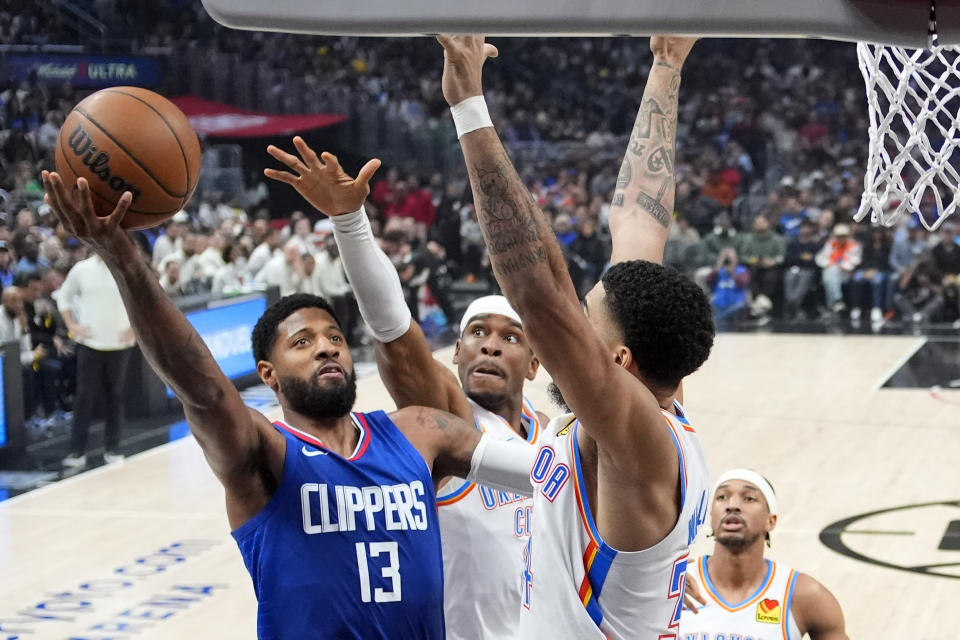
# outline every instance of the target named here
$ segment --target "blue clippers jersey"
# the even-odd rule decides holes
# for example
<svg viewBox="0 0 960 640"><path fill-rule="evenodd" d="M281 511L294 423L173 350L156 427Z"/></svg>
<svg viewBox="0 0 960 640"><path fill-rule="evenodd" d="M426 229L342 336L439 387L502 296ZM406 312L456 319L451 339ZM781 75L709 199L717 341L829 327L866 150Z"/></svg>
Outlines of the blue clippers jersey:
<svg viewBox="0 0 960 640"><path fill-rule="evenodd" d="M327 450L315 439L280 422L274 425L287 439L282 479L274 496L261 512L233 532L252 580L258 601L258 636L262 639L390 639L431 640L444 638L442 554L437 511L431 473L420 454L382 411L352 415L361 436L353 456L347 459Z"/></svg>

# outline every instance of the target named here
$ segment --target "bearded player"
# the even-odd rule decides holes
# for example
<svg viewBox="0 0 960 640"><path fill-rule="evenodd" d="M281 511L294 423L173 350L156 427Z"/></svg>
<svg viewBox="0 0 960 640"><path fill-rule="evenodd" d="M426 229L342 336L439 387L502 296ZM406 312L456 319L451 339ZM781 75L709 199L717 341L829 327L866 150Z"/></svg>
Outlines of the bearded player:
<svg viewBox="0 0 960 640"><path fill-rule="evenodd" d="M266 169L266 176L291 185L313 206L332 218L340 254L363 316L377 339L377 357L381 378L399 408L418 405L441 409L476 424L478 429L495 438L535 442L540 428L540 418L523 396L523 380L535 378L539 364L524 333L521 320L503 296L486 296L472 301L462 318L453 361L458 368L458 377L434 357L419 325L412 320L395 267L377 244L364 209L345 213L329 207L330 194L341 180L350 180L332 154L317 155L299 136L293 141L300 158L271 146L267 151L295 173ZM518 494L498 491L452 477L440 486L437 498L442 536L445 582L444 607L448 640L490 640L514 637L519 623L520 572L523 551L530 532L532 499Z"/></svg>
<svg viewBox="0 0 960 640"><path fill-rule="evenodd" d="M343 332L330 304L320 297L301 294L285 297L268 308L253 330L252 343L260 379L276 393L285 419L273 424L260 413L245 406L237 390L219 368L199 334L168 299L128 233L119 225L133 198L126 191L111 216L101 219L94 211L89 183L81 177L72 191L57 174L43 174L48 201L67 231L77 236L104 259L120 289L126 310L146 358L182 402L189 426L216 476L225 487L227 516L257 594L259 638L424 639L443 639L443 578L434 484L457 473L504 489L529 490L530 447L483 438L473 425L442 411L412 406L393 413L352 413L356 392L352 360ZM368 180L375 167L367 166L358 178L335 189L330 207L350 211L359 208L369 191Z"/></svg>
<svg viewBox="0 0 960 640"><path fill-rule="evenodd" d="M707 516L707 470L700 442L681 407L683 378L698 369L710 353L714 332L709 302L695 283L659 265L672 216L677 102L681 67L695 39L658 37L651 40L654 60L611 206L612 265L580 307L556 237L513 167L493 127L482 96L482 64L497 51L480 37L440 36L444 50L443 93L453 113L493 271L503 291L520 316L531 345L574 413L555 418L545 430L531 474L534 485L534 525L528 548L520 636L526 638L602 638L658 640L677 637L689 545Z"/></svg>
<svg viewBox="0 0 960 640"><path fill-rule="evenodd" d="M719 638L751 638L766 640L798 640L808 633L811 640L846 640L843 614L835 597L818 581L785 565L764 558L764 542L769 546L771 533L778 522L779 511L776 495L768 480L754 470L740 468L724 472L716 482L711 510L711 525L716 541L713 554L699 558L688 573L690 595L699 594L700 608L688 603L682 615L680 628L682 640L715 640Z"/></svg>

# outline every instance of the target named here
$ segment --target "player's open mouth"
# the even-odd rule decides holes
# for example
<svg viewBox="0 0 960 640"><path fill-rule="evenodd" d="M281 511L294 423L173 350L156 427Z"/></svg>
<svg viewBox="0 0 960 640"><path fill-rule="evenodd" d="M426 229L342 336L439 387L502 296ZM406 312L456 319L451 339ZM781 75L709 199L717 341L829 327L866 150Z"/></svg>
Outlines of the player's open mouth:
<svg viewBox="0 0 960 640"><path fill-rule="evenodd" d="M345 372L341 366L334 364L323 365L318 371L316 375L321 379L332 378L345 378Z"/></svg>
<svg viewBox="0 0 960 640"><path fill-rule="evenodd" d="M743 519L737 516L728 516L721 521L721 528L726 531L737 531L742 529L745 525Z"/></svg>
<svg viewBox="0 0 960 640"><path fill-rule="evenodd" d="M505 378L505 374L501 368L488 365L481 365L474 368L471 373L480 376L500 378L501 379Z"/></svg>

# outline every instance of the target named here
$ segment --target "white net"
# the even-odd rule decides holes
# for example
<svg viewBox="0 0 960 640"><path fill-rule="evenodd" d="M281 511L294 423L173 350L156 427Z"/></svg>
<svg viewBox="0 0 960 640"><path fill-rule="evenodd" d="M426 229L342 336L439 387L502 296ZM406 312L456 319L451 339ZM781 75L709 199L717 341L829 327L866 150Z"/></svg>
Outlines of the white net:
<svg viewBox="0 0 960 640"><path fill-rule="evenodd" d="M902 214L917 214L927 229L934 230L960 207L960 138L960 47L935 47L929 50L860 43L858 49L860 67L866 83L870 122L870 147L861 206L855 218L860 222L870 214L872 222L892 226Z"/></svg>

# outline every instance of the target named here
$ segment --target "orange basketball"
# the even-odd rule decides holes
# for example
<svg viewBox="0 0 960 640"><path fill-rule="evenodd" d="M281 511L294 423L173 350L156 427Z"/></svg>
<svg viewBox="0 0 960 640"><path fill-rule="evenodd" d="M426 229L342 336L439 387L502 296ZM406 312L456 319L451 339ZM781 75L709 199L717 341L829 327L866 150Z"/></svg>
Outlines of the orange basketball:
<svg viewBox="0 0 960 640"><path fill-rule="evenodd" d="M141 229L158 225L184 208L196 188L201 164L200 143L186 116L166 98L145 89L132 87L113 87L96 92L79 103L67 117L61 129L55 153L55 164L66 185L71 187L79 176L88 180L96 212L101 216L109 216L124 191L132 192L133 200L121 224L128 229Z"/></svg>

